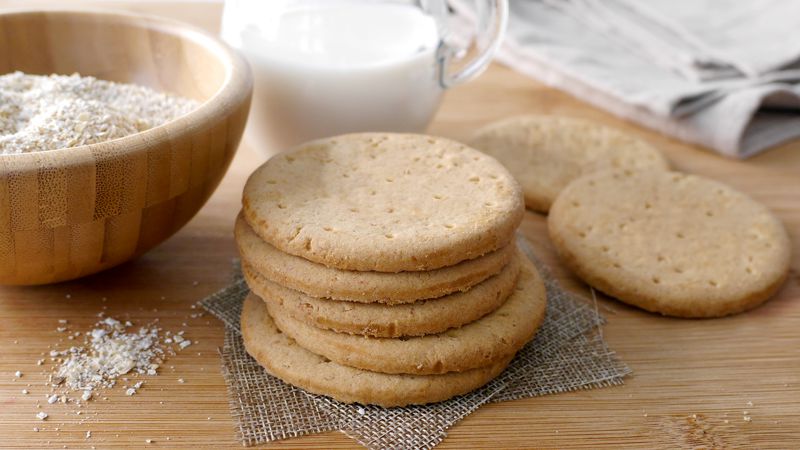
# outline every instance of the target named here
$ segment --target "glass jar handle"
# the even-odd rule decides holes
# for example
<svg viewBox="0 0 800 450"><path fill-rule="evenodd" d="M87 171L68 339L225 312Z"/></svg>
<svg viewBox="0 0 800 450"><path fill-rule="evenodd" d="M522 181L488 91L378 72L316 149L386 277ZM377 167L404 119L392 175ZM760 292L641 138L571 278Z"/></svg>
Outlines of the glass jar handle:
<svg viewBox="0 0 800 450"><path fill-rule="evenodd" d="M474 0L476 9L473 22L477 30L474 44L478 52L469 62L462 62L462 66L452 73L450 67L464 58L463 51L458 51L442 41L440 45L437 58L439 67L439 82L442 88L447 89L466 82L480 75L488 66L501 43L507 26L509 9L508 0Z"/></svg>

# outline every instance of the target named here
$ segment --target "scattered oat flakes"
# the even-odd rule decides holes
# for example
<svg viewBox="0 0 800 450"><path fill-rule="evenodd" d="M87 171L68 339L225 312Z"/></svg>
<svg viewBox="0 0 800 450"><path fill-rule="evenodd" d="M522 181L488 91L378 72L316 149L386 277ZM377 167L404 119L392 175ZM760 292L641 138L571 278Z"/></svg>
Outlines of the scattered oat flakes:
<svg viewBox="0 0 800 450"><path fill-rule="evenodd" d="M36 416L39 420L45 420L48 418L48 414L42 411L41 411L37 413Z"/></svg>
<svg viewBox="0 0 800 450"><path fill-rule="evenodd" d="M128 331L130 322L124 324L110 317L98 322L97 327L90 332L85 347L74 347L56 354L65 358L58 369L57 376L62 377L70 390L92 390L99 387L113 387L116 378L129 372L146 373L148 368L163 357L163 349L159 346L158 329L142 327L137 331Z"/></svg>

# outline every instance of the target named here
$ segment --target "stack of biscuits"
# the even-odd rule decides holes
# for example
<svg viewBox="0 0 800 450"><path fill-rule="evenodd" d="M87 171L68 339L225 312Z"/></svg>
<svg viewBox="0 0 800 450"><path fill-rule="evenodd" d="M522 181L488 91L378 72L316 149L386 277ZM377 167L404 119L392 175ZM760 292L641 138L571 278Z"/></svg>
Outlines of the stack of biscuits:
<svg viewBox="0 0 800 450"><path fill-rule="evenodd" d="M525 209L520 187L506 169L491 157L453 141L423 135L361 133L315 141L275 157L255 171L244 188L242 211L234 228L243 270L252 292L245 302L241 320L244 343L249 353L273 375L303 389L350 403L374 404L387 407L436 402L474 390L501 373L515 355L532 338L544 318L546 297L543 283L534 266L517 249L513 239Z"/></svg>

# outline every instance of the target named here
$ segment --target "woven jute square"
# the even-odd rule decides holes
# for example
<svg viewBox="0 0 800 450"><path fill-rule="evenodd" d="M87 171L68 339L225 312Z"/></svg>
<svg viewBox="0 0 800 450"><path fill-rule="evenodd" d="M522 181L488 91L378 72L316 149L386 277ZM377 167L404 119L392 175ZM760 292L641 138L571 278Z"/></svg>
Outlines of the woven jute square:
<svg viewBox="0 0 800 450"><path fill-rule="evenodd" d="M237 269L231 285L201 301L203 307L226 324L225 342L222 351L222 371L228 386L231 412L237 427L237 437L245 446L338 429L368 448L409 448L430 449L443 440L449 428L484 404L550 394L622 384L623 377L631 371L607 346L599 330L605 321L597 309L581 298L563 289L547 267L536 258L529 244L522 238L518 238L520 247L536 265L545 280L548 297L548 308L545 320L535 339L524 347L502 374L485 386L469 394L436 404L396 408L344 404L326 397L311 394L285 383L270 375L247 354L240 333L239 319L243 300L250 291Z"/></svg>

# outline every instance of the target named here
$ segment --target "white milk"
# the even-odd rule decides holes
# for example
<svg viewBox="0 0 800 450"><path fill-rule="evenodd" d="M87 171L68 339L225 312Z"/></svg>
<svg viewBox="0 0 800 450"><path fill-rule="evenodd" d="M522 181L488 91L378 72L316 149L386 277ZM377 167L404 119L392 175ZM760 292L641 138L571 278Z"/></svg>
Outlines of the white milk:
<svg viewBox="0 0 800 450"><path fill-rule="evenodd" d="M442 92L437 79L436 54L439 38L435 20L418 8L403 4L377 3L320 2L300 9L282 9L278 15L273 7L255 14L252 9L239 17L227 9L223 33L225 39L242 50L250 59L256 79L252 124L266 131L276 150L310 139L356 131L423 131L435 112Z"/></svg>

